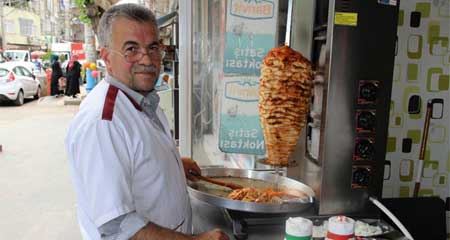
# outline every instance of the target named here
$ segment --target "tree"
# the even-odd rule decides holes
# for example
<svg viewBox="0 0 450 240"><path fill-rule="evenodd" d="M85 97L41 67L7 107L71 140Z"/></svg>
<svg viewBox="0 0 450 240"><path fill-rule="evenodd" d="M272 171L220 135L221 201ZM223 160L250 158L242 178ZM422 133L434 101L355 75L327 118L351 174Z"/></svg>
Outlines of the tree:
<svg viewBox="0 0 450 240"><path fill-rule="evenodd" d="M96 34L97 27L100 19L100 18L104 11L110 7L112 5L110 1L104 0L75 0L76 5L77 5L80 10L80 12L79 19L83 22L92 26L92 28Z"/></svg>

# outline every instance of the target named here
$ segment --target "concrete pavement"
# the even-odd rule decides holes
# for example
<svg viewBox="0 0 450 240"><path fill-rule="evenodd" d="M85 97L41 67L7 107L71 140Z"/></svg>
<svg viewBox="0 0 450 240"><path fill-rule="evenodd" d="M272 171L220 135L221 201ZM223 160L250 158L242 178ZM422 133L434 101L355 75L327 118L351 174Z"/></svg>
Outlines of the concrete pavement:
<svg viewBox="0 0 450 240"><path fill-rule="evenodd" d="M0 214L0 239L29 240L29 239L46 240L56 239L73 240L81 239L76 218L76 206L75 195L69 174L68 163L64 148L64 138L67 127L77 110L79 106L64 106L64 98L45 97L38 101L28 101L23 106L17 107L0 103L0 145L4 146L0 156Z"/></svg>

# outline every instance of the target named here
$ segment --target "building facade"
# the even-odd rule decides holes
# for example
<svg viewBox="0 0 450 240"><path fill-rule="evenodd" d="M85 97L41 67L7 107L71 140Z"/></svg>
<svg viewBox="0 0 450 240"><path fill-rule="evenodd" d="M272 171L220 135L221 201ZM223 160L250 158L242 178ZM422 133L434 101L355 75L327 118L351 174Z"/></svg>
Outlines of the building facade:
<svg viewBox="0 0 450 240"><path fill-rule="evenodd" d="M80 11L74 0L0 0L0 44L3 49L43 50L51 49L51 43L68 42L93 42L91 41L86 41L86 33L90 36L93 29L89 26L87 26L78 18ZM134 2L148 7L155 12L157 18L166 14L173 8L174 0L165 0L161 1L149 0L129 0L126 2ZM99 9L104 11L119 1L117 0L95 0L94 5Z"/></svg>
<svg viewBox="0 0 450 240"><path fill-rule="evenodd" d="M50 48L52 43L59 42L84 42L84 24L78 19L79 11L74 0L2 0L0 3L0 33L1 31L0 41L2 48L9 49L40 50L46 50Z"/></svg>
<svg viewBox="0 0 450 240"><path fill-rule="evenodd" d="M12 6L2 6L2 21L1 28L2 34L1 38L3 47L9 49L24 49L35 50L40 49L43 42L41 31L41 21L40 16L30 9L25 9Z"/></svg>

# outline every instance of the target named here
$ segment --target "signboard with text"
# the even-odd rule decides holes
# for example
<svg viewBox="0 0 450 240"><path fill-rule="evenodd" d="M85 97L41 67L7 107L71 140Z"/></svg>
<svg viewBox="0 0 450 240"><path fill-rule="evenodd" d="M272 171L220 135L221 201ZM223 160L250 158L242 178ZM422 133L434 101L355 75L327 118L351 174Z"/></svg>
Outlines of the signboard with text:
<svg viewBox="0 0 450 240"><path fill-rule="evenodd" d="M224 82L224 92L222 100L221 122L219 136L219 149L224 152L252 154L262 155L265 154L265 145L259 120L257 104L258 102L258 85L259 79L256 77L225 77Z"/></svg>
<svg viewBox="0 0 450 240"><path fill-rule="evenodd" d="M236 74L259 75L260 71L261 62L268 50L274 47L275 43L275 38L277 18L277 9L278 1L260 0L230 0L227 9L226 36L226 41L224 59L224 74Z"/></svg>
<svg viewBox="0 0 450 240"><path fill-rule="evenodd" d="M223 70L224 74L223 83L223 96L221 100L220 130L219 133L219 148L222 152L261 155L265 155L265 143L260 124L258 109L258 91L261 62L269 50L275 46L277 25L278 0L229 0L227 5L226 38Z"/></svg>
<svg viewBox="0 0 450 240"><path fill-rule="evenodd" d="M83 46L83 43L71 43L71 56L74 56L72 55L77 54L79 60L83 60L87 57L86 56Z"/></svg>

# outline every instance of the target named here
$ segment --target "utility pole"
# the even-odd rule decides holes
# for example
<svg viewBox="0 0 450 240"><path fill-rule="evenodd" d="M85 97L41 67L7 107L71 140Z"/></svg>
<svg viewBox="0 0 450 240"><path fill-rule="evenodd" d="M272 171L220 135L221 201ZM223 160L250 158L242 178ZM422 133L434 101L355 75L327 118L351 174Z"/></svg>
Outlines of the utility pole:
<svg viewBox="0 0 450 240"><path fill-rule="evenodd" d="M84 26L85 46L86 60L89 62L96 62L97 56L95 46L95 35L93 29L91 25L85 23Z"/></svg>
<svg viewBox="0 0 450 240"><path fill-rule="evenodd" d="M68 0L64 0L64 18L65 34L64 38L68 41L72 41L71 37L72 29L70 24L71 10L70 1Z"/></svg>

